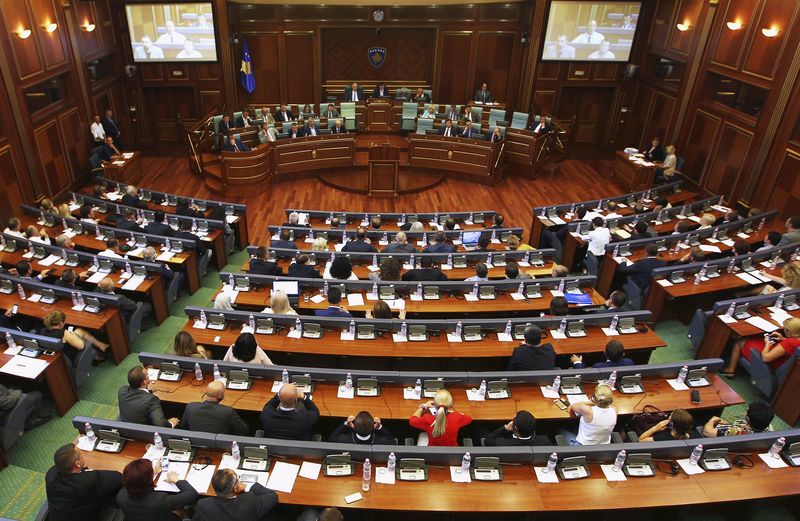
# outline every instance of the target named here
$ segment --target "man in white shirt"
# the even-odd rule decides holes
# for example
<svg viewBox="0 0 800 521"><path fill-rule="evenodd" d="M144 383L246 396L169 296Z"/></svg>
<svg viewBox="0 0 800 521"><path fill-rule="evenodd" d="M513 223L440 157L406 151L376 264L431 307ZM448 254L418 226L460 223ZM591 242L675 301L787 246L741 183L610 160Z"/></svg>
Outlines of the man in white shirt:
<svg viewBox="0 0 800 521"><path fill-rule="evenodd" d="M632 19L631 15L625 15L623 25L622 23L621 29L633 30L635 29L635 25L632 21Z"/></svg>
<svg viewBox="0 0 800 521"><path fill-rule="evenodd" d="M93 114L93 121L90 127L90 131L94 141L98 145L104 144L105 139L105 131L101 122L100 114Z"/></svg>
<svg viewBox="0 0 800 521"><path fill-rule="evenodd" d="M165 25L166 33L165 33L159 37L156 43L161 44L178 44L183 45L186 39L186 37L176 31L175 25L173 21L168 20Z"/></svg>
<svg viewBox="0 0 800 521"><path fill-rule="evenodd" d="M354 102L361 101L363 97L363 90L359 89L357 82L353 82L350 90L348 94L348 101Z"/></svg>
<svg viewBox="0 0 800 521"><path fill-rule="evenodd" d="M25 233L26 238L31 241L46 244L51 244L51 241L46 232L44 228L37 230L36 227L31 225L26 228Z"/></svg>
<svg viewBox="0 0 800 521"><path fill-rule="evenodd" d="M615 59L614 53L609 50L610 44L607 40L603 40L599 45L598 49L590 54L588 57L589 59L606 60L611 60Z"/></svg>
<svg viewBox="0 0 800 521"><path fill-rule="evenodd" d="M571 43L590 44L595 44L599 45L605 38L604 36L596 31L597 27L597 23L595 20L591 20L588 25L587 31L577 36Z"/></svg>
<svg viewBox="0 0 800 521"><path fill-rule="evenodd" d="M482 262L475 265L475 269L476 275L465 279L465 282L473 282L488 281L488 266Z"/></svg>
<svg viewBox="0 0 800 521"><path fill-rule="evenodd" d="M184 49L177 54L176 58L181 59L199 59L203 57L201 53L194 49L194 42L190 39L186 39L184 42Z"/></svg>
<svg viewBox="0 0 800 521"><path fill-rule="evenodd" d="M114 239L107 239L106 242L106 249L102 251L97 254L99 256L115 258L122 258L122 256L116 253L114 250L118 245L118 242Z"/></svg>
<svg viewBox="0 0 800 521"><path fill-rule="evenodd" d="M164 55L162 49L154 45L150 37L145 35L141 38L142 46L136 47L135 50L135 58L141 60L151 60L164 59Z"/></svg>
<svg viewBox="0 0 800 521"><path fill-rule="evenodd" d="M613 201L609 201L607 207L607 212L605 216L604 215L604 220L615 219L623 216L615 211L618 209L617 203Z"/></svg>
<svg viewBox="0 0 800 521"><path fill-rule="evenodd" d="M611 234L601 217L596 217L592 220L593 228L588 235L588 250L600 259L605 253L605 246L611 242Z"/></svg>
<svg viewBox="0 0 800 521"><path fill-rule="evenodd" d="M456 135L456 129L452 128L452 120L447 119L444 126L441 127L439 133L446 137L452 137Z"/></svg>
<svg viewBox="0 0 800 521"><path fill-rule="evenodd" d="M557 44L548 46L544 58L547 59L575 59L575 48L567 44L567 39L566 35L560 35L557 40Z"/></svg>
<svg viewBox="0 0 800 521"><path fill-rule="evenodd" d="M20 221L17 217L12 217L8 220L7 227L3 231L3 233L21 238L25 238L23 233L20 230Z"/></svg>

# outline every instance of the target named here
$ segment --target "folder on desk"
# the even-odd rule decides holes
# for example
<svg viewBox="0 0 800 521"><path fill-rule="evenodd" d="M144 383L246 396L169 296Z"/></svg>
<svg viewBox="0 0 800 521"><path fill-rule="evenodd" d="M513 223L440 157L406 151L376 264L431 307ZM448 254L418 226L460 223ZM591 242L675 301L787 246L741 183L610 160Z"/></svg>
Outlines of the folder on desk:
<svg viewBox="0 0 800 521"><path fill-rule="evenodd" d="M565 294L566 299L569 304L582 305L592 305L592 300L589 294L582 293L578 294L569 293Z"/></svg>

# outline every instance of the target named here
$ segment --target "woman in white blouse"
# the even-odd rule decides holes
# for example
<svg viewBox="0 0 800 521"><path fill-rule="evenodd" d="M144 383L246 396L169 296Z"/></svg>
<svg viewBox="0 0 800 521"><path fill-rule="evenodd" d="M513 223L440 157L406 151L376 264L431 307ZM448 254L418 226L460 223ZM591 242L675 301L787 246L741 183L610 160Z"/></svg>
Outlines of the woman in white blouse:
<svg viewBox="0 0 800 521"><path fill-rule="evenodd" d="M423 113L422 118L429 119L435 119L435 118L437 111L437 106L434 104L429 104Z"/></svg>
<svg viewBox="0 0 800 521"><path fill-rule="evenodd" d="M237 338L234 344L230 346L222 361L228 361L246 363L259 364L264 366L274 365L264 351L258 345L252 333L242 333Z"/></svg>

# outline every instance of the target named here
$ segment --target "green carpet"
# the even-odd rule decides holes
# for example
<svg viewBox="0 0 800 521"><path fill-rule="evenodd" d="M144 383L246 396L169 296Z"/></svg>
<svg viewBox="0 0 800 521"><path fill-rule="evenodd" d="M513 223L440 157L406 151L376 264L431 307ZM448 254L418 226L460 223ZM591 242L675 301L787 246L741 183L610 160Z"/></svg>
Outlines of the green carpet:
<svg viewBox="0 0 800 521"><path fill-rule="evenodd" d="M90 378L80 391L80 401L63 417L56 416L44 426L26 433L6 455L10 466L0 472L0 517L29 521L34 518L45 498L44 474L51 465L53 452L76 434L70 419L78 415L112 419L117 416L117 391L130 368L138 363L138 352L167 352L171 347L172 339L185 323L184 307L208 305L220 285L219 272L210 272L203 280L203 287L193 295L183 295L170 308L170 317L157 328L151 320L132 346L132 353L118 366L108 361L95 368ZM670 320L657 324L656 331L669 346L656 351L651 359L654 364L695 358L687 333L687 328L678 321ZM769 506L757 510L753 519L760 521L783 521L796 519L781 506ZM743 373L728 381L746 402L762 399ZM247 258L246 253L241 252L230 256L226 271L238 271ZM726 407L724 414L726 418L740 417L744 415L745 406ZM693 521L713 521L721 517L712 515L687 516ZM776 429L786 429L788 425L776 418L773 423Z"/></svg>

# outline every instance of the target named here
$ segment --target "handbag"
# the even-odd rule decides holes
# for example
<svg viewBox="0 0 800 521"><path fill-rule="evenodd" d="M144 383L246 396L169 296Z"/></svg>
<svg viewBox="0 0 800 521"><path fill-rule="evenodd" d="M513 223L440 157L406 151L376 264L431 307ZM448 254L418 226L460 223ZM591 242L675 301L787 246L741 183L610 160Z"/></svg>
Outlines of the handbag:
<svg viewBox="0 0 800 521"><path fill-rule="evenodd" d="M625 431L634 431L639 436L660 422L669 418L668 414L662 411L658 407L651 405L645 405L640 413L633 415L626 427Z"/></svg>

